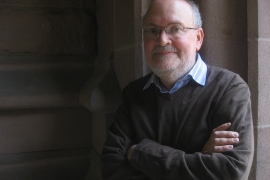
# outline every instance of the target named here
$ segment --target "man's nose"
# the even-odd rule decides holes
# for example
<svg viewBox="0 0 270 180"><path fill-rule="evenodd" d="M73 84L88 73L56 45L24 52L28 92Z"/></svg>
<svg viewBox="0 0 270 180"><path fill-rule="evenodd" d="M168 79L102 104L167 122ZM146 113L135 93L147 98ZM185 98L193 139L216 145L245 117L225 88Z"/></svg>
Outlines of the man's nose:
<svg viewBox="0 0 270 180"><path fill-rule="evenodd" d="M157 43L157 45L164 46L169 45L167 44L171 44L171 40L165 30L161 30L161 31L156 41Z"/></svg>

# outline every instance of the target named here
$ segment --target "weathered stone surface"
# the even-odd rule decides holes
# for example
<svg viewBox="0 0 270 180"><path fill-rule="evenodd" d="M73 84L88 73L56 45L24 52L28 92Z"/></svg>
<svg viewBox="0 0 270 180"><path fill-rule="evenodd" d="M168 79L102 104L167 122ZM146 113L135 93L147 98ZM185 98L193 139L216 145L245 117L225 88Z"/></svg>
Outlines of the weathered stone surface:
<svg viewBox="0 0 270 180"><path fill-rule="evenodd" d="M95 7L95 1L93 0L0 0L0 5L21 5L37 5L42 6L59 7L65 7L82 8L89 8L94 9Z"/></svg>
<svg viewBox="0 0 270 180"><path fill-rule="evenodd" d="M101 167L100 156L92 147L90 154L90 165L87 173L84 179L85 180L102 180L101 171Z"/></svg>
<svg viewBox="0 0 270 180"><path fill-rule="evenodd" d="M65 8L37 7L39 6L11 6L1 5L0 8L0 54L17 54L21 55L26 54L59 55L88 55L92 53L96 50L96 27L94 17L83 9Z"/></svg>
<svg viewBox="0 0 270 180"><path fill-rule="evenodd" d="M247 48L247 43L248 42L244 41L223 40L219 38L215 39L216 38L208 38L204 40L202 49L201 49L200 53L202 57L208 64L216 66L225 68L238 74L247 82L247 52L246 54Z"/></svg>
<svg viewBox="0 0 270 180"><path fill-rule="evenodd" d="M98 48L99 54L110 54L114 49L114 40L115 35L114 28L114 8L112 8L114 3L114 1L112 0L97 0L97 12L96 10L98 29Z"/></svg>
<svg viewBox="0 0 270 180"><path fill-rule="evenodd" d="M259 94L258 99L259 104L258 105L258 126L269 126L270 129L270 119L269 121L270 113L269 109L270 105L270 90L269 92L270 83L269 78L270 80L270 70L269 72L270 64L269 58L270 56L270 38L266 39L264 39L258 40L258 64L259 72L257 81L258 85L258 90ZM264 137L261 141L265 141Z"/></svg>
<svg viewBox="0 0 270 180"><path fill-rule="evenodd" d="M265 0L261 0L263 1L258 1L258 10L259 8L258 16L258 20L259 28L258 33L259 31L259 37L262 38L270 38L270 17L269 13L270 5L269 1Z"/></svg>
<svg viewBox="0 0 270 180"><path fill-rule="evenodd" d="M199 0L198 3L200 6L201 11L203 20L203 27L206 32L206 38L210 38L212 39L217 38L221 40L235 40L237 41L242 40L246 40L247 34L247 18L246 13L247 15L247 9L246 0L230 1L217 1L209 0L207 1L203 0Z"/></svg>
<svg viewBox="0 0 270 180"><path fill-rule="evenodd" d="M133 46L134 46L134 33L135 27L134 29L135 24L133 23L134 21L134 5L133 1L120 0L116 0L118 1L115 1L115 16L116 18L114 24L115 22L115 48L118 49L122 49L129 48ZM135 32L138 33L142 33L140 32Z"/></svg>
<svg viewBox="0 0 270 180"><path fill-rule="evenodd" d="M149 5L149 1L143 3L142 0L135 1L117 0L114 5L115 7L115 49L114 53L115 60L114 65L115 63L115 69L117 78L122 89L131 81L140 77L148 73L147 68L146 61L145 63L144 58L142 44L142 18L144 11L145 13L145 8L141 8L145 5ZM122 8L124 6L127 8Z"/></svg>
<svg viewBox="0 0 270 180"><path fill-rule="evenodd" d="M79 93L82 87L91 75L94 69L91 60L92 56L18 56L0 56L0 110L9 109L43 108L74 106L80 106L79 99Z"/></svg>
<svg viewBox="0 0 270 180"><path fill-rule="evenodd" d="M245 0L235 1L206 1L201 0L197 1L200 6L203 23L203 28L205 33L204 42L200 51L205 61L211 65L219 66L225 68L226 68L239 74L243 79L247 81L247 66L248 62L247 51L247 9L246 2Z"/></svg>
<svg viewBox="0 0 270 180"><path fill-rule="evenodd" d="M254 163L256 167L256 176L256 180L265 180L269 179L270 175L269 167L270 157L269 151L270 147L270 143L268 143L270 139L270 125L266 125L264 126L259 126L257 132L258 130L257 145L256 149L256 153L257 155L255 160L254 158Z"/></svg>
<svg viewBox="0 0 270 180"><path fill-rule="evenodd" d="M92 141L91 131L92 127L91 122L91 112L82 107L74 108L68 107L66 108L44 109L16 110L12 111L2 111L0 117L0 154L29 152L68 149L91 147Z"/></svg>
<svg viewBox="0 0 270 180"><path fill-rule="evenodd" d="M260 180L269 179L270 175L269 167L270 156L269 151L270 147L268 141L269 143L270 132L269 109L270 105L269 100L270 95L269 90L270 85L269 80L270 75L269 70L270 66L269 59L270 52L269 50L270 46L269 19L270 15L269 10L269 1L247 1L248 9L247 13L248 17L248 44L249 52L248 50L249 64L249 85L251 89L252 97L253 114L255 127L255 155L252 169L249 180L253 180L257 179Z"/></svg>
<svg viewBox="0 0 270 180"><path fill-rule="evenodd" d="M82 87L94 70L92 63L97 54L97 45L96 4L94 0L0 0L0 111L0 180L7 180L78 180L83 179L90 163L89 153L82 152L81 149L90 149L92 145L92 115L90 111L82 107L79 101L79 93Z"/></svg>
<svg viewBox="0 0 270 180"><path fill-rule="evenodd" d="M121 95L121 90L118 83L115 73L113 63L113 57L109 55L100 55L95 59L94 66L94 71L88 80L82 88L80 92L80 102L88 109L93 112L115 112L120 103Z"/></svg>
<svg viewBox="0 0 270 180"><path fill-rule="evenodd" d="M21 163L3 164L0 165L0 174L1 180L82 180L87 172L87 169L90 163L88 156L77 156L73 157L64 157L48 159L30 161Z"/></svg>

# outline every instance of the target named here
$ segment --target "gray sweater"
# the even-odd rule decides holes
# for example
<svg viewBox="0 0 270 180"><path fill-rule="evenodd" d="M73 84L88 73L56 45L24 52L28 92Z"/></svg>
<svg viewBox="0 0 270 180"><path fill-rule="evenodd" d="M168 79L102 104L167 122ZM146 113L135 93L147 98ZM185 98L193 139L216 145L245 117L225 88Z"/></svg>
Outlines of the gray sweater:
<svg viewBox="0 0 270 180"><path fill-rule="evenodd" d="M164 94L160 93L158 88L153 84L146 90L143 89L151 74L130 83L123 91L123 101L116 113L115 120L109 130L107 139L102 154L102 172L104 179L110 179L123 180L127 179L136 180L148 180L152 179L157 180L204 180L231 180L246 179L249 172L252 161L254 148L253 137L253 130L251 109L250 94L247 84L236 74L226 70L212 66L208 66L206 85L202 87L193 80L173 94ZM214 128L226 122L232 122L230 129L239 133L239 143L234 145L234 149L226 152L209 155L201 153L202 148L208 140ZM134 144L138 144L133 153L129 163L125 157L127 150Z"/></svg>

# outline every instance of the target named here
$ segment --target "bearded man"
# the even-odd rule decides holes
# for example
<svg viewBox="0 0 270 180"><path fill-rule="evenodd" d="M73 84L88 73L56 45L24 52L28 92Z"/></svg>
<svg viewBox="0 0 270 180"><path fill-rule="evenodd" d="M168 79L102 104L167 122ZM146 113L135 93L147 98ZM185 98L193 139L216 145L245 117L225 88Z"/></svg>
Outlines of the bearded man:
<svg viewBox="0 0 270 180"><path fill-rule="evenodd" d="M252 162L254 147L253 138L253 129L249 88L245 82L236 74L227 70L205 64L198 52L201 47L204 36L200 14L197 6L192 0L154 0L143 19L144 50L147 63L153 72L141 78L130 83L123 91L123 101L116 113L115 120L109 130L107 139L102 154L102 173L104 179L131 180L174 180L178 179L189 180L234 180L247 179Z"/></svg>

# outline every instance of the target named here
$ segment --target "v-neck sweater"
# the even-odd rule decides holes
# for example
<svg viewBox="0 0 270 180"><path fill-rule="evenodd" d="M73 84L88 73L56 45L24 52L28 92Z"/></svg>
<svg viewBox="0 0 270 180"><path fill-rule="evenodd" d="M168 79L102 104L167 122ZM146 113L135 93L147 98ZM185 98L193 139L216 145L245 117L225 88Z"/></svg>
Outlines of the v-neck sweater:
<svg viewBox="0 0 270 180"><path fill-rule="evenodd" d="M116 113L115 121L110 128L108 134L108 138L104 146L102 154L102 168L104 179L147 179L162 180L179 179L190 180L199 179L214 180L218 179L230 180L245 179L250 168L253 155L253 131L250 96L250 92L246 83L236 74L227 70L218 67L208 66L207 80L205 86L201 86L194 81L191 81L173 94L161 93L155 85L151 85L148 89L142 90L151 74L130 83L123 91L123 101ZM213 153L212 155L202 154L201 151L203 147L208 140L214 128L228 122L232 123L230 130L238 132L240 141L236 144L232 150L220 153ZM125 157L127 151L132 144L138 144L134 150L129 163Z"/></svg>

